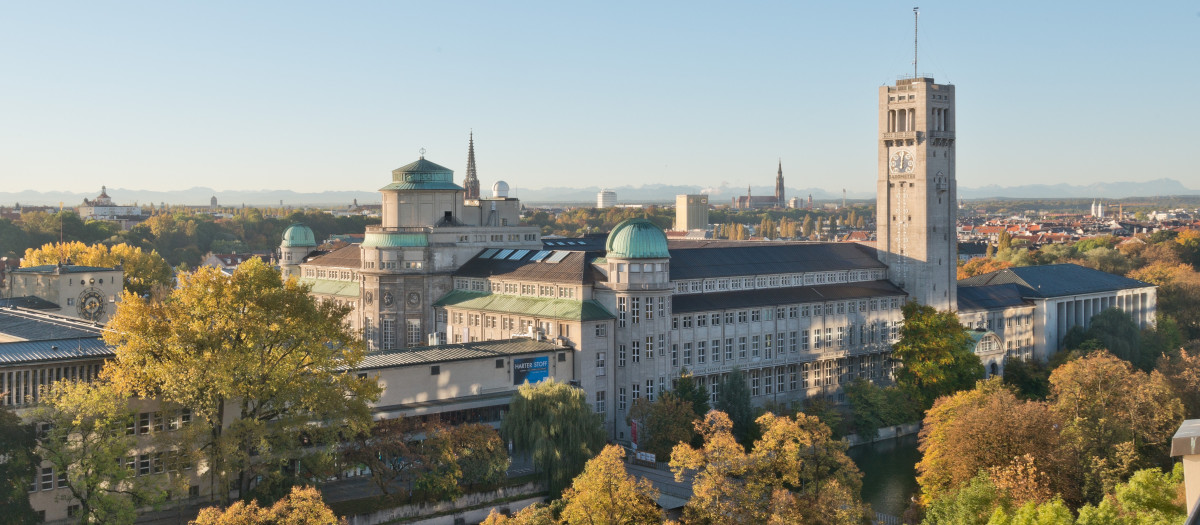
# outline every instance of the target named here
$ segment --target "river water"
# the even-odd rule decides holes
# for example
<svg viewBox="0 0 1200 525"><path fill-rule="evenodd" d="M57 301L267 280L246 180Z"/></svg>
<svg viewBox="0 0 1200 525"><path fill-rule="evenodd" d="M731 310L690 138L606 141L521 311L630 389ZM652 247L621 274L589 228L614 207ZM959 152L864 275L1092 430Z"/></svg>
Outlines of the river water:
<svg viewBox="0 0 1200 525"><path fill-rule="evenodd" d="M911 498L917 491L915 465L920 459L917 433L906 436L853 447L848 450L848 454L855 462L863 474L863 489L862 494L864 502L869 503L876 512L897 516L901 516L908 507Z"/></svg>

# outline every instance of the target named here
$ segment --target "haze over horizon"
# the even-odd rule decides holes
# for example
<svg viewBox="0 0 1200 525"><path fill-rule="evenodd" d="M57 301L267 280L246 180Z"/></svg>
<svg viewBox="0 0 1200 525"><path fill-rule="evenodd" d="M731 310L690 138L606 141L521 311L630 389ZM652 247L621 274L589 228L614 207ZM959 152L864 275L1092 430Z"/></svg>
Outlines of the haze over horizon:
<svg viewBox="0 0 1200 525"><path fill-rule="evenodd" d="M498 4L479 2L408 4L233 3L177 4L11 4L0 22L0 64L10 75L0 88L5 119L0 120L0 191L97 191L100 185L163 191L205 186L228 192L275 188L307 192L375 189L387 183L392 169L416 159L422 147L428 159L464 174L468 131L474 129L480 177L486 187L499 178L521 188L641 185L647 183L708 186L769 185L781 157L788 187L873 191L876 161L877 87L912 74L912 6L893 3L796 5L783 2L735 6L718 4ZM957 88L958 186L1096 183L1170 178L1200 189L1200 170L1192 160L1200 102L1190 88L1200 81L1193 50L1200 48L1200 13L1195 3L1048 5L1031 3L964 4L944 2L921 3L919 71Z"/></svg>

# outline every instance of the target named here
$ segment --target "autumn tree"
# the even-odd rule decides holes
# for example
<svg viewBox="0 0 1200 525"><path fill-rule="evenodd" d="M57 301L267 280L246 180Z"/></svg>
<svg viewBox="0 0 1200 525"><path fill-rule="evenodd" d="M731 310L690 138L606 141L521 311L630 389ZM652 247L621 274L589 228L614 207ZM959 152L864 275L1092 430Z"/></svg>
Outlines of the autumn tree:
<svg viewBox="0 0 1200 525"><path fill-rule="evenodd" d="M620 447L608 444L597 456L586 463L584 470L563 493L562 522L570 524L609 525L635 525L663 522L663 516L655 502L659 493L646 478L640 479L628 474L624 466L625 451Z"/></svg>
<svg viewBox="0 0 1200 525"><path fill-rule="evenodd" d="M140 295L147 293L155 286L170 286L173 282L174 277L172 269L158 253L152 250L148 251L122 243L110 247L103 244L86 245L80 241L62 243L46 244L37 249L27 249L22 262L23 267L70 262L77 265L113 268L120 265L124 272L124 290Z"/></svg>
<svg viewBox="0 0 1200 525"><path fill-rule="evenodd" d="M691 401L683 398L673 392L665 392L652 402L644 398L636 399L631 407L627 417L627 421L636 421L638 425L639 450L655 454L657 458L667 458L677 443L684 442L690 443L695 436L694 423L697 419Z"/></svg>
<svg viewBox="0 0 1200 525"><path fill-rule="evenodd" d="M1193 419L1200 418L1200 344L1192 349L1180 349L1177 355L1165 355L1160 358L1157 369L1167 381L1175 395L1183 403L1185 419Z"/></svg>
<svg viewBox="0 0 1200 525"><path fill-rule="evenodd" d="M988 257L976 257L958 266L957 271L957 279L963 279L996 271L1012 267L1012 263L1007 261L1003 261Z"/></svg>
<svg viewBox="0 0 1200 525"><path fill-rule="evenodd" d="M39 521L30 504L28 493L29 480L34 479L40 461L34 453L37 442L32 426L21 421L19 417L6 407L0 407L0 523L19 525L38 523Z"/></svg>
<svg viewBox="0 0 1200 525"><path fill-rule="evenodd" d="M832 439L829 429L814 418L799 413L794 419L765 414L757 420L764 434L747 453L732 435L732 421L721 411L711 411L697 426L697 431L705 437L703 447L696 448L680 443L672 453L671 466L677 481L693 473L693 495L684 510L682 523L860 523L865 509L858 498L862 476L845 453L846 443Z"/></svg>
<svg viewBox="0 0 1200 525"><path fill-rule="evenodd" d="M433 434L435 425L424 423L415 418L400 417L391 419L382 419L374 423L369 432L361 432L347 443L341 452L349 463L365 466L370 472L370 478L384 495L391 494L393 485L398 485L409 495L416 481L433 467L432 462L437 459L429 454L429 448L422 438L428 433Z"/></svg>
<svg viewBox="0 0 1200 525"><path fill-rule="evenodd" d="M319 491L311 487L294 487L286 498L280 500L270 507L260 507L256 501L246 502L238 501L226 508L210 507L202 509L196 519L190 522L190 525L324 525L345 524L345 519L339 519L323 500Z"/></svg>
<svg viewBox="0 0 1200 525"><path fill-rule="evenodd" d="M229 277L212 267L181 276L179 287L144 300L128 292L104 335L117 357L103 371L121 390L190 408L206 431L182 447L202 451L213 474L214 492L223 496L234 487L244 496L250 493L251 481L260 476L275 477L293 460L335 453L330 449L302 450L302 439L329 443L343 427L353 432L366 429L371 420L367 403L378 396L379 386L371 379L353 373L366 349L344 322L350 308L331 302L317 302L307 294L308 289L294 280L282 281L277 271L256 258L243 263Z"/></svg>
<svg viewBox="0 0 1200 525"><path fill-rule="evenodd" d="M36 454L52 465L55 472L65 473L65 483L71 498L79 503L80 509L77 516L80 524L95 523L134 523L137 508L161 500L163 496L161 481L154 476L138 476L131 461L126 459L137 444L135 436L127 435L125 428L133 425L133 413L129 406L130 396L107 382L60 381L44 392L41 403L33 408L29 416L32 423L43 430L38 438Z"/></svg>
<svg viewBox="0 0 1200 525"><path fill-rule="evenodd" d="M472 423L459 425L449 428L447 437L454 452L462 480L468 486L495 484L504 480L511 461L504 443L495 429L485 424Z"/></svg>
<svg viewBox="0 0 1200 525"><path fill-rule="evenodd" d="M926 407L931 406L938 397L974 387L974 382L984 376L984 368L978 357L972 352L972 340L954 313L947 311L938 311L932 307L909 301L903 307L904 322L900 332L900 339L893 347L892 357L900 361L902 366L896 370L896 380L899 385L910 390Z"/></svg>
<svg viewBox="0 0 1200 525"><path fill-rule="evenodd" d="M587 401L583 390L551 379L534 384L527 383L520 386L510 402L509 409L501 424L501 435L513 444L515 449L531 454L535 468L546 475L549 489L553 493L558 493L582 470L586 461L598 453L604 444L605 436L600 417Z"/></svg>
<svg viewBox="0 0 1200 525"><path fill-rule="evenodd" d="M917 469L922 501L929 504L949 494L969 481L982 470L1009 467L1017 458L1030 457L1027 463L1041 472L1053 473L1057 476L1047 481L1052 491L1070 496L1074 494L1073 478L1068 475L1069 466L1060 454L1059 429L1062 425L1059 416L1043 403L1018 400L997 378L979 382L976 388L939 399L927 413L920 434L920 449L922 456Z"/></svg>
<svg viewBox="0 0 1200 525"><path fill-rule="evenodd" d="M1082 469L1082 492L1087 501L1096 502L1119 482L1127 478L1137 469L1155 465L1167 460L1169 440L1183 419L1183 405L1174 395L1165 377L1157 371L1147 373L1136 370L1129 363L1104 352L1095 352L1084 357L1067 362L1053 371L1050 377L1052 408L1063 422L1063 440Z"/></svg>

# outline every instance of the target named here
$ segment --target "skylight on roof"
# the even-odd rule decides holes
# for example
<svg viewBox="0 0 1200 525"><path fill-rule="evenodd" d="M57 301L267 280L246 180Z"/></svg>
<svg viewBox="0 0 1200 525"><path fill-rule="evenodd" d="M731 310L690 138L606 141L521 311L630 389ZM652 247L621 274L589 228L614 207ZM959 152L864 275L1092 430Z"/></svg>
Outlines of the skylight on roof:
<svg viewBox="0 0 1200 525"><path fill-rule="evenodd" d="M497 249L489 249L485 251L479 256L479 258L484 259L488 259L495 255L497 251L500 251Z"/></svg>
<svg viewBox="0 0 1200 525"><path fill-rule="evenodd" d="M545 260L545 262L550 263L556 263L560 262L572 252L566 251L557 251Z"/></svg>
<svg viewBox="0 0 1200 525"><path fill-rule="evenodd" d="M552 253L552 251L546 250L541 250L534 254L530 259L531 262L535 262L540 261L548 255Z"/></svg>
<svg viewBox="0 0 1200 525"><path fill-rule="evenodd" d="M530 250L518 250L509 257L509 260L518 260L520 259L530 252Z"/></svg>
<svg viewBox="0 0 1200 525"><path fill-rule="evenodd" d="M507 249L503 250L493 258L496 258L494 259L501 260L506 258L514 251L510 249Z"/></svg>

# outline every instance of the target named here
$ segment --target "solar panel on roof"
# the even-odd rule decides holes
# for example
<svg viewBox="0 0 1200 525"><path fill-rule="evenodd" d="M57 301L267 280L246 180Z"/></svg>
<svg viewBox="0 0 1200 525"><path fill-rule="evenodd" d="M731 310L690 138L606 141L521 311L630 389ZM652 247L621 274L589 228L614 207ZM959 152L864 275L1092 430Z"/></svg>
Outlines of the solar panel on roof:
<svg viewBox="0 0 1200 525"><path fill-rule="evenodd" d="M479 258L484 259L488 259L492 257L497 251L500 251L497 249L489 249L485 251L479 256Z"/></svg>
<svg viewBox="0 0 1200 525"><path fill-rule="evenodd" d="M566 251L557 251L545 260L545 262L550 263L556 263L560 262L572 252Z"/></svg>
<svg viewBox="0 0 1200 525"><path fill-rule="evenodd" d="M514 251L510 249L506 249L504 250L503 250L493 258L500 260L504 259Z"/></svg>
<svg viewBox="0 0 1200 525"><path fill-rule="evenodd" d="M548 250L541 250L534 254L530 259L531 262L535 262L540 261L553 252Z"/></svg>
<svg viewBox="0 0 1200 525"><path fill-rule="evenodd" d="M520 259L530 252L530 250L518 250L509 257L509 260L518 260Z"/></svg>

